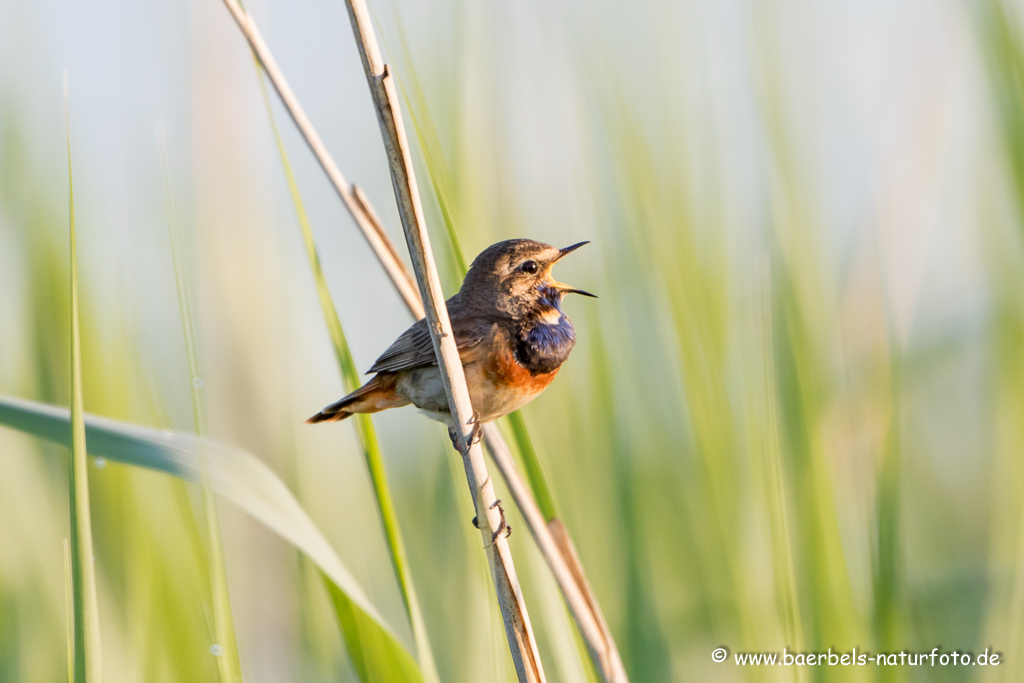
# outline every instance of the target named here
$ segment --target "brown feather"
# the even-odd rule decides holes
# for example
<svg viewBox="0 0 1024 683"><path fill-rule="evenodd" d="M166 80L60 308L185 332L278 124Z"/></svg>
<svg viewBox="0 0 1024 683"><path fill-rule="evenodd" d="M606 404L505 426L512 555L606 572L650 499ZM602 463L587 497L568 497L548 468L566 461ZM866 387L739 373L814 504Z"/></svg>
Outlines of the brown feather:
<svg viewBox="0 0 1024 683"><path fill-rule="evenodd" d="M410 402L395 391L396 377L395 373L381 373L374 377L361 387L338 401L326 407L321 411L305 421L310 424L343 420L355 413L374 413L385 409L407 405Z"/></svg>
<svg viewBox="0 0 1024 683"><path fill-rule="evenodd" d="M369 373L386 372L393 372L438 364L426 319L419 320L407 329L377 360L370 369ZM461 355L478 346L492 334L493 323L485 318L473 313L463 305L461 295L456 295L446 302L457 346Z"/></svg>

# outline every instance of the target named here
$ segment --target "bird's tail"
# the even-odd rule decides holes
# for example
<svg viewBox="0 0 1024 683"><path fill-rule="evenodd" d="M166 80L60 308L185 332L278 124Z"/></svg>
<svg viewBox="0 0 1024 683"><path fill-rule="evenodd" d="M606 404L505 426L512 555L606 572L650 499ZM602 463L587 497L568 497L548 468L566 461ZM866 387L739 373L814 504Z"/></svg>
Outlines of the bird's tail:
<svg viewBox="0 0 1024 683"><path fill-rule="evenodd" d="M326 407L318 413L305 421L309 424L314 424L324 422L341 421L356 413L373 413L390 408L408 405L410 401L399 395L396 391L396 375L392 373L382 373L377 375L361 387L338 401Z"/></svg>

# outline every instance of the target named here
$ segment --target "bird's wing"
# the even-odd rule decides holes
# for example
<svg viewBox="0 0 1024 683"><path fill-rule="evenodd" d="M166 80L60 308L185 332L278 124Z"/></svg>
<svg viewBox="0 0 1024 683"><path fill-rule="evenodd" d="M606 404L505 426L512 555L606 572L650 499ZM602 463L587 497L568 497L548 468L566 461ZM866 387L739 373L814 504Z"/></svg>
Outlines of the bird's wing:
<svg viewBox="0 0 1024 683"><path fill-rule="evenodd" d="M386 372L395 372L407 369L436 365L437 361L426 319L420 319L404 332L376 361L367 373ZM476 351L491 333L492 324L462 314L462 309L454 300L449 300L448 307L456 343L463 361L468 362L467 356Z"/></svg>

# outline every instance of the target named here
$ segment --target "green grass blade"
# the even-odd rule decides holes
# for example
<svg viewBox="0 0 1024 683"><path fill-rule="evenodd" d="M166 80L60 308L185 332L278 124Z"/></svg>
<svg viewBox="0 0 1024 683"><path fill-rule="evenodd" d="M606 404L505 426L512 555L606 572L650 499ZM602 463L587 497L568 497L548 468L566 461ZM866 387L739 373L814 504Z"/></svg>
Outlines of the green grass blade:
<svg viewBox="0 0 1024 683"><path fill-rule="evenodd" d="M339 589L335 582L326 583L337 616L342 625L347 647L350 653L359 652L361 656L351 658L361 681L422 681L423 677L421 670L408 652L404 651L397 653L383 649L385 643L372 632L366 630L366 620L361 617L349 594Z"/></svg>
<svg viewBox="0 0 1024 683"><path fill-rule="evenodd" d="M760 457L767 503L778 618L786 643L790 643L795 650L801 650L804 643L793 557L793 547L788 516L786 477L781 452L781 438L779 420L778 391L774 368L774 341L770 266L766 257L760 275L760 294L756 343L760 371L757 375L756 391L752 397L759 405L756 414L759 429L751 430L758 442L751 450ZM797 680L807 680L802 671L797 671Z"/></svg>
<svg viewBox="0 0 1024 683"><path fill-rule="evenodd" d="M78 682L101 681L101 654L95 570L87 469L86 434L83 419L84 408L77 280L75 220L69 122L67 100L67 75L65 71L65 108L68 162L70 234L71 362L71 383L70 440L71 456L69 486L70 503L72 588L74 608L74 680Z"/></svg>
<svg viewBox="0 0 1024 683"><path fill-rule="evenodd" d="M398 57L401 63L400 73L405 74L398 82L424 160L432 191L444 224L446 241L450 258L449 269L451 278L460 284L469 266L455 226L457 221L454 213L458 208L456 186L444 158L440 138L429 114L426 97L417 74L416 63L411 57L402 19L397 9L393 7L394 15L394 26L398 34Z"/></svg>
<svg viewBox="0 0 1024 683"><path fill-rule="evenodd" d="M217 661L221 682L241 681L241 665L232 613L222 540L215 498L209 485L205 454L201 451L201 465L202 515L206 532L206 544L205 553L208 565L209 580L213 598L214 640L220 650ZM162 127L157 133L163 165L166 205L171 251L188 365L194 426L197 438L205 435L205 411L202 404L202 375L200 371L191 306L182 266L182 257L164 136Z"/></svg>
<svg viewBox="0 0 1024 683"><path fill-rule="evenodd" d="M66 618L67 622L66 631L67 665L67 677L68 683L74 683L74 658L73 595L70 541L66 537L63 542L64 556L65 596Z"/></svg>
<svg viewBox="0 0 1024 683"><path fill-rule="evenodd" d="M162 472L193 482L201 480L201 450L205 452L211 489L269 528L305 554L324 573L337 606L341 594L345 603L343 631L356 670L370 672L364 683L418 683L423 677L414 660L370 602L365 593L294 496L276 474L255 456L242 449L195 436L157 430L91 416L84 416L84 426L91 453L109 460ZM44 404L0 396L0 424L60 444L70 444L68 411ZM405 662L400 668L395 668L394 661Z"/></svg>
<svg viewBox="0 0 1024 683"><path fill-rule="evenodd" d="M877 644L881 651L893 651L899 648L899 639L903 632L902 618L903 584L903 548L900 487L901 473L900 428L901 411L900 402L900 373L898 357L894 351L892 374L889 380L891 396L890 400L889 421L878 479L878 491L876 505L876 554L874 566L874 618ZM905 680L900 671L887 667L878 679L883 681Z"/></svg>
<svg viewBox="0 0 1024 683"><path fill-rule="evenodd" d="M377 437L369 415L356 415L352 421L368 468L388 546L390 557L416 642L418 657L425 677L429 680L437 680L436 668L420 606L417 598L384 468ZM257 75L270 123L314 278L322 310L346 390L353 391L361 385L360 376L346 339L341 322L326 282L300 191L294 177L288 154L278 130L266 86L257 62ZM344 602L332 591L333 600L340 619L347 610L338 606Z"/></svg>
<svg viewBox="0 0 1024 683"><path fill-rule="evenodd" d="M995 478L1006 483L995 490L993 510L1002 523L993 526L990 556L992 571L998 575L1009 569L1011 578L1003 590L993 591L989 601L988 632L1004 640L1007 651L1019 651L1024 635L1024 510L1021 506L1020 459L1024 437L1020 417L1024 410L1024 315L1024 303L1020 264L1024 253L1021 248L1024 208L1024 38L1021 33L1020 7L1002 0L986 0L972 5L993 102L998 117L1001 149L1011 187L1010 196L1017 210L1014 220L1004 228L995 220L986 221L989 256L986 267L994 296L990 346L993 359L992 430L997 461ZM981 680L1020 681L1024 673L1024 662L1013 660L998 675L992 670Z"/></svg>
<svg viewBox="0 0 1024 683"><path fill-rule="evenodd" d="M426 111L425 100L409 60L409 88L405 88L405 80L400 81L412 123L423 154L434 195L442 218L454 272L454 279L460 282L468 269L468 263L457 232L453 215L454 195L446 167L443 160L439 139L429 117L424 114L416 115L414 104L410 97L410 90L417 106Z"/></svg>
<svg viewBox="0 0 1024 683"><path fill-rule="evenodd" d="M524 419L520 411L515 411L508 416L507 423L512 433L522 463L525 476L540 510L548 521L558 517L557 510L551 493L546 481Z"/></svg>
<svg viewBox="0 0 1024 683"><path fill-rule="evenodd" d="M1012 183L1013 197L1017 204L1018 212L1024 210L1024 76L1021 71L1024 66L1024 45L1016 13L1000 0L986 0L975 5L983 54L1001 128L1003 147Z"/></svg>

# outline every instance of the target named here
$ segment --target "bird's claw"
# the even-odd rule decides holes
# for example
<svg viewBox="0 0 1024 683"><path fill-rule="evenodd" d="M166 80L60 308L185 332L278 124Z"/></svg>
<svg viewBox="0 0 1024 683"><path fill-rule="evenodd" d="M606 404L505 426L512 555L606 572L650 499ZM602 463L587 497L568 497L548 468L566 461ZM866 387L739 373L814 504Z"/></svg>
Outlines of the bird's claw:
<svg viewBox="0 0 1024 683"><path fill-rule="evenodd" d="M501 505L502 500L498 499L487 508L490 509L498 508L500 516L500 521L497 529L493 534L491 543L493 544L504 532L504 538L508 538L511 534L513 528L507 523L504 511ZM472 523L475 528L480 529L478 518L476 516L472 519Z"/></svg>
<svg viewBox="0 0 1024 683"><path fill-rule="evenodd" d="M466 441L466 451L470 447L479 443L482 437L482 432L483 428L478 411L474 410L473 415L466 424L472 425L472 429ZM461 453L465 453L462 446L460 436L453 428L449 428L448 431L449 438L454 448Z"/></svg>
<svg viewBox="0 0 1024 683"><path fill-rule="evenodd" d="M469 441L469 445L474 445L479 443L482 437L482 432L483 428L480 419L479 411L474 409L473 415L470 419L467 424L472 425L472 428Z"/></svg>

